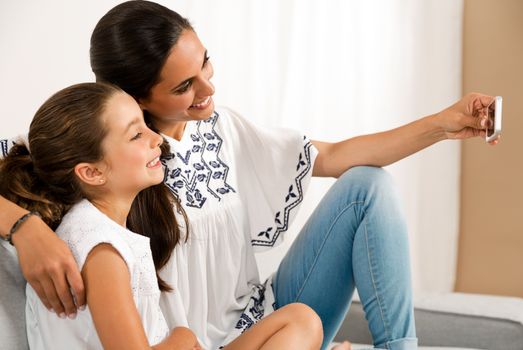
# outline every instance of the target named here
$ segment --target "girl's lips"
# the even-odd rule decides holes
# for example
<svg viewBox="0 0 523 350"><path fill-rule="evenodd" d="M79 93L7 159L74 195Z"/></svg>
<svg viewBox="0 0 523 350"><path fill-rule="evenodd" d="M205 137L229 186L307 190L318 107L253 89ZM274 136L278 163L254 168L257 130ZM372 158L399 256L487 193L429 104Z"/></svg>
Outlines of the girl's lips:
<svg viewBox="0 0 523 350"><path fill-rule="evenodd" d="M160 157L158 156L151 161L146 164L146 167L149 168L156 168L160 166L160 164L161 166Z"/></svg>
<svg viewBox="0 0 523 350"><path fill-rule="evenodd" d="M207 108L210 104L211 100L211 96L208 96L206 99L201 102L197 104L194 104L190 106L190 109L203 109Z"/></svg>

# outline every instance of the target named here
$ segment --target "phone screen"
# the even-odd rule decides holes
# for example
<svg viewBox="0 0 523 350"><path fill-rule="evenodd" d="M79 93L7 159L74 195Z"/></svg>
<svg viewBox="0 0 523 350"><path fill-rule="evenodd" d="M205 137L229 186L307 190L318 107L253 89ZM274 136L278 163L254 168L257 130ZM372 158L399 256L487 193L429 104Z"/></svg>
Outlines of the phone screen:
<svg viewBox="0 0 523 350"><path fill-rule="evenodd" d="M489 137L493 135L495 130L495 116L496 104L496 100L495 100L488 106L487 111L488 124L486 132L487 132L487 137Z"/></svg>

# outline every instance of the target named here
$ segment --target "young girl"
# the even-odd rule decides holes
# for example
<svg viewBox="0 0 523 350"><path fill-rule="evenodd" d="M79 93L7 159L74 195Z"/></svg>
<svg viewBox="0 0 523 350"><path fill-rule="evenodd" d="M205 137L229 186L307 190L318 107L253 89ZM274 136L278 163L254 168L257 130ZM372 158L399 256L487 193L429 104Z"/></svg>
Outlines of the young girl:
<svg viewBox="0 0 523 350"><path fill-rule="evenodd" d="M183 221L184 212L167 187L162 185L164 170L160 160L163 138L146 126L141 110L134 99L119 89L106 84L86 83L69 87L53 95L37 112L31 124L27 146L17 143L0 163L0 195L17 203L29 211L16 223L7 239L12 242L20 226L33 215L40 216L72 250L86 288L87 310L68 316L49 312L39 300L35 290L27 285L26 319L29 345L31 349L149 349L201 349L196 337L183 323L170 332L159 306L160 289L180 296L177 286L169 285L155 274L168 261L176 245L188 239L187 232L180 231L173 209L174 205ZM319 349L322 340L320 319L310 308L300 304L293 304L268 318L227 345L224 349ZM172 313L185 312L174 307ZM163 145L165 153L169 146Z"/></svg>

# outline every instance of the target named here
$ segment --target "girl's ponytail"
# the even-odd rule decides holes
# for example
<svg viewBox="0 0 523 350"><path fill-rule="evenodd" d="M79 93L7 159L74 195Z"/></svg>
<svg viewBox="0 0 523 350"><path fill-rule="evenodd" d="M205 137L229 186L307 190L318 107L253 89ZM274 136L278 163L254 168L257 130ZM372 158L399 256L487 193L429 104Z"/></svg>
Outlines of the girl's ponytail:
<svg viewBox="0 0 523 350"><path fill-rule="evenodd" d="M75 165L84 162L96 162L103 158L101 143L107 133L100 117L110 96L122 90L109 85L92 83L84 83L71 86L54 94L38 109L31 123L27 146L18 144L11 148L6 157L0 160L0 195L26 209L32 211L37 211L52 230L56 229L66 211L84 197L83 190L74 173Z"/></svg>
<svg viewBox="0 0 523 350"><path fill-rule="evenodd" d="M40 178L36 175L33 162L28 148L22 144L16 144L11 148L6 157L0 160L0 195L26 209L30 211L36 211L41 214L43 221L52 228L55 229L64 213L67 208L57 200L46 190L46 186Z"/></svg>

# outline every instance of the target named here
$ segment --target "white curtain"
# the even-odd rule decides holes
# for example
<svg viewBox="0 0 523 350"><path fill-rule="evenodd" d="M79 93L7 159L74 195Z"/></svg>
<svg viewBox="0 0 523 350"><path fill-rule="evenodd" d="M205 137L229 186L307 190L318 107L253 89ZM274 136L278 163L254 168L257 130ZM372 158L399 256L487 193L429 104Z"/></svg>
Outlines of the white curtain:
<svg viewBox="0 0 523 350"><path fill-rule="evenodd" d="M311 1L286 0L230 1L215 2L190 1L178 3L177 7L190 18L208 49L216 67L217 101L233 107L257 123L302 129L311 139L336 141L356 135L389 129L440 110L461 96L461 45L462 1L444 0L349 1L345 0ZM389 167L400 190L411 241L413 279L416 292L453 290L458 236L459 186L459 142L446 141ZM332 181L319 179L313 183L313 189L293 231L297 232ZM258 256L262 275L272 272L290 244L288 239L287 244L275 251Z"/></svg>
<svg viewBox="0 0 523 350"><path fill-rule="evenodd" d="M289 127L301 130L312 139L336 141L361 134L386 130L439 111L461 96L461 50L462 0L369 0L365 1L333 0L220 0L178 0L160 2L189 18L208 49L215 68L216 102L233 108L258 124ZM45 2L34 1L4 2L0 5L0 44L1 104L8 107L2 118L1 137L7 132L19 132L25 128L37 107L54 91L72 83L93 79L88 66L88 37L97 20L118 1L93 0L89 2L49 0ZM460 147L458 142L445 141L388 168L397 182L409 229L415 292L452 290L454 283L458 235ZM265 276L274 271L291 240L333 180L316 178L302 211L285 244L273 251L259 256L261 274ZM12 126L5 125L6 115L13 116Z"/></svg>

